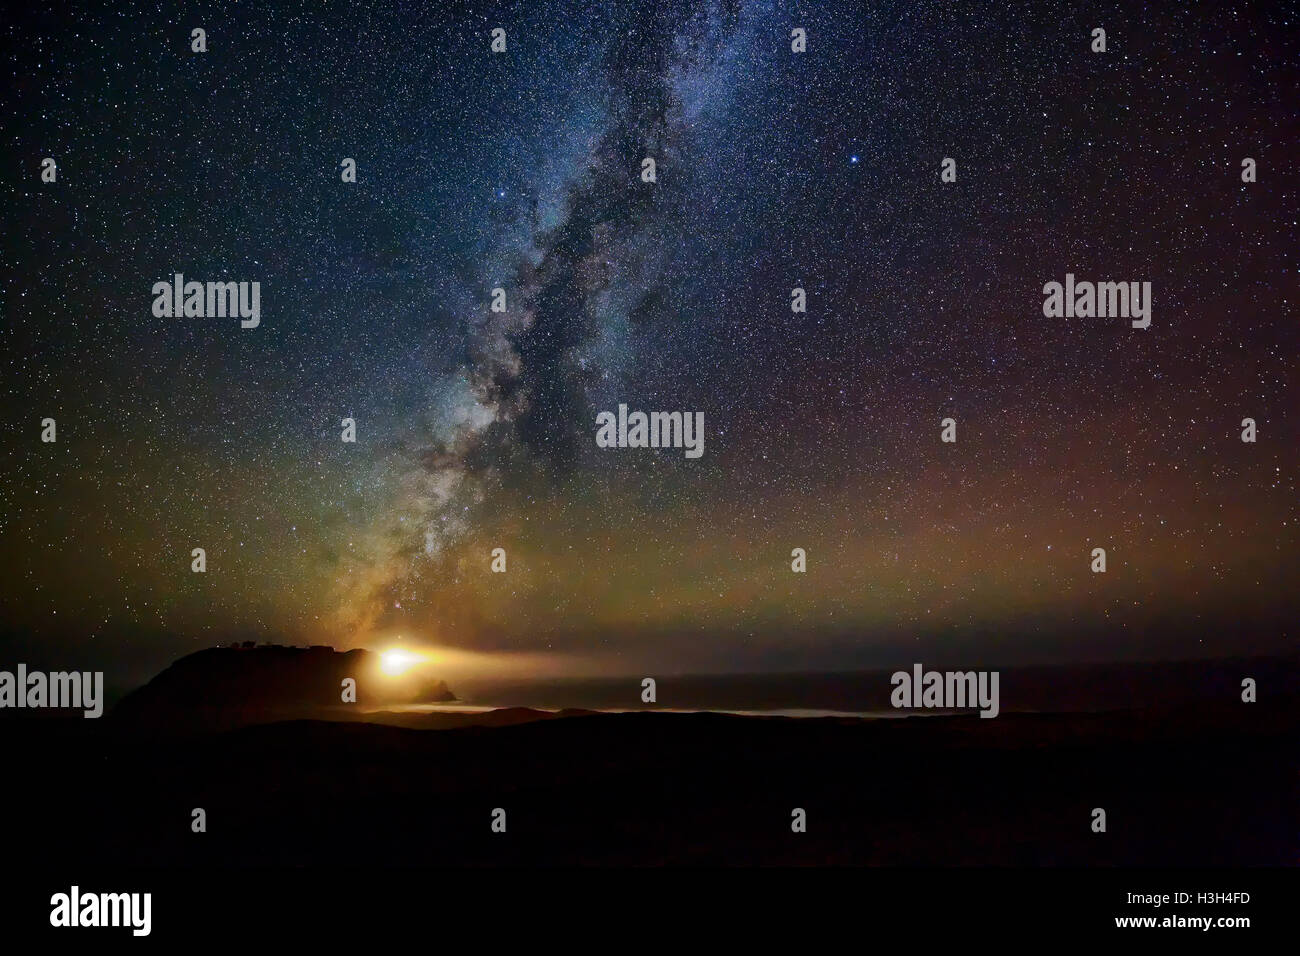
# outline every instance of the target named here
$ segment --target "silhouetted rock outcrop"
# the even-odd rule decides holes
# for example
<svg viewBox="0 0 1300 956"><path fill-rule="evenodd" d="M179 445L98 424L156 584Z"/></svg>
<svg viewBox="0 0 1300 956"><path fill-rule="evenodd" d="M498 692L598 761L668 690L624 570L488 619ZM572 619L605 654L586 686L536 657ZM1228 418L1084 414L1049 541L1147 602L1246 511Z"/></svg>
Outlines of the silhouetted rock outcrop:
<svg viewBox="0 0 1300 956"><path fill-rule="evenodd" d="M254 647L244 645L206 649L179 659L145 685L123 698L112 712L112 719L120 724L163 731L227 728L249 724L292 719L352 719L368 708L423 702L441 702L457 700L444 681L427 679L416 672L394 677L381 672L377 655L361 649L340 652L325 646L302 648L274 645ZM344 702L344 680L355 680L355 703Z"/></svg>

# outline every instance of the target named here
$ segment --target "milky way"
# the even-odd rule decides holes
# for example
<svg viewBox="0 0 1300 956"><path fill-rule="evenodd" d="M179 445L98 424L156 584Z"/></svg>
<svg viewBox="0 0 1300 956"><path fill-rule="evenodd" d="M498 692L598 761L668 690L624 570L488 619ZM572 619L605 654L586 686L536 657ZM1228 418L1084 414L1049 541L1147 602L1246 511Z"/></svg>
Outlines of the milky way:
<svg viewBox="0 0 1300 956"><path fill-rule="evenodd" d="M830 669L946 655L1054 660L1240 653L1287 641L1297 608L1288 580L1296 560L1296 22L1274 5L1224 11L1001 9L999 4L736 3L326 4L311 14L281 3L134 11L93 4L64 19L36 11L11 27L4 261L6 435L1 600L12 638L50 653L154 661L231 636L365 645L397 634L450 648L555 655L608 670ZM150 286L173 275L262 282L262 324L151 316ZM703 412L706 454L596 447L595 415L618 405ZM1043 285L1066 275L1153 283L1153 324L1043 316ZM1101 545L1111 560L1105 576L1089 573L1089 553ZM207 548L209 572L190 574L191 548ZM44 417L58 420L58 444L39 442ZM492 548L507 550L509 572L489 571ZM959 423L955 445L938 440L944 417ZM1239 441L1244 417L1258 421L1258 443ZM206 29L208 53L190 52L192 28ZM794 547L807 549L808 573L790 572ZM791 53L792 28L807 30L807 53ZM1242 158L1258 161L1258 182L1241 182ZM45 156L58 160L57 183L40 181ZM1096 26L1107 29L1107 53L1088 48ZM791 312L793 288L806 289L808 312ZM357 182L340 181L343 158L357 160ZM346 417L357 421L357 443L339 441ZM490 51L494 27L506 30L507 52ZM943 158L956 159L956 182L940 181Z"/></svg>

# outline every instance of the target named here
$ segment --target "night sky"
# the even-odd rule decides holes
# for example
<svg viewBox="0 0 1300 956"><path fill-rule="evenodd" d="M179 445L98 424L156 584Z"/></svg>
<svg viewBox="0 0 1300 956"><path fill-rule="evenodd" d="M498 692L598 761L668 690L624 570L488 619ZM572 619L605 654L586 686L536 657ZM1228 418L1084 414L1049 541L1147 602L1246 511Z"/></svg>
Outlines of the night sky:
<svg viewBox="0 0 1300 956"><path fill-rule="evenodd" d="M1180 659L1292 649L1297 611L1297 356L1297 17L1283 5L886 3L284 3L28 6L6 25L0 381L4 402L0 612L8 641L34 666L105 666L146 675L182 653L234 639L374 647L401 639L443 649L448 663L535 675L832 670L903 663ZM188 280L261 282L261 326L243 330L236 318L155 318L151 286L179 272ZM597 448L595 416L623 402L632 409L704 412L705 451ZM1078 279L1153 283L1151 328L1119 318L1044 318L1043 285ZM807 53L791 53L791 28L807 29ZM957 443L940 442L942 418L957 419ZM207 549L207 573L190 572L192 548ZM1090 52L1092 28L1106 28L1107 53ZM1091 573L1092 548L1106 548L1107 573ZM209 52L191 53L191 29L204 28ZM493 547L508 553L506 574L489 571ZM492 28L506 29L507 53L490 52ZM807 313L791 312L792 288L807 289ZM340 441L342 418L356 418L357 443ZM1258 182L1242 183L1242 158L1257 160ZM794 547L807 549L808 572L791 572ZM1240 441L1244 417L1257 420L1258 442ZM943 158L957 160L957 182L940 182ZM493 287L506 289L507 312L490 311ZM41 442L43 418L57 420L57 443ZM640 181L644 157L656 158L657 182ZM342 159L356 159L357 182L340 181ZM56 159L57 182L41 182L43 158Z"/></svg>

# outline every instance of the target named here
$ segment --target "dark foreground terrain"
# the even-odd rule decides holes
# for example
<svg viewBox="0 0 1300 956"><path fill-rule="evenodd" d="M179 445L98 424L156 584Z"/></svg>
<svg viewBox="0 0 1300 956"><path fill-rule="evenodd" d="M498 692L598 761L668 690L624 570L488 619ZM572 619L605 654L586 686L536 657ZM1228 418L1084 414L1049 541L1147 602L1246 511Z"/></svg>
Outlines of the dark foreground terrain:
<svg viewBox="0 0 1300 956"><path fill-rule="evenodd" d="M325 865L716 864L1294 865L1300 859L1296 740L1300 699L1275 697L1253 704L1232 703L1155 713L925 717L884 720L773 718L664 713L537 715L524 711L481 717L438 716L429 730L364 722L290 721L231 730L172 733L109 720L7 720L0 723L7 852L15 859L57 859L70 865L321 864ZM207 833L191 832L191 811L200 806L207 813ZM807 810L807 833L791 833L791 810ZM1091 832L1092 808L1106 809L1107 833ZM492 833L492 810L506 809L507 833Z"/></svg>

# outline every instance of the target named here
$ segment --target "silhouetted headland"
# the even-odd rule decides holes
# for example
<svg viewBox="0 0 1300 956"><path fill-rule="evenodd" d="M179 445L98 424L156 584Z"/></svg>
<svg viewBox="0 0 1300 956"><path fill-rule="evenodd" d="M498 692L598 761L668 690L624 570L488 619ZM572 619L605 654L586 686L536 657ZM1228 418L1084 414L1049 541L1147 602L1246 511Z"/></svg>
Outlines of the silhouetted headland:
<svg viewBox="0 0 1300 956"><path fill-rule="evenodd" d="M295 719L354 719L363 711L402 704L449 702L457 699L444 681L413 675L392 676L381 672L377 655L362 649L338 651L328 646L294 647L278 645L255 646L250 643L202 650L177 660L145 685L122 698L110 715L114 722L143 729L166 731L230 729L245 725ZM355 681L355 702L344 702L344 681Z"/></svg>

